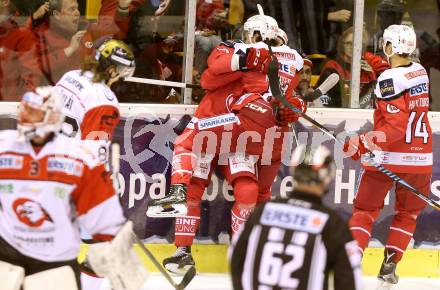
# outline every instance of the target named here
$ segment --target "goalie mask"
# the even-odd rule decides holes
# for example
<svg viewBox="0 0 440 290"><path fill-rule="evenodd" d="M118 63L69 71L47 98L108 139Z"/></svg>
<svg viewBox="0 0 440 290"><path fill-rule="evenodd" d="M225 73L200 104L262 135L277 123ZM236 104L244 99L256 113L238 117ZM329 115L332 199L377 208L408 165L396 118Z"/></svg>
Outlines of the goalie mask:
<svg viewBox="0 0 440 290"><path fill-rule="evenodd" d="M113 39L107 39L100 45L96 51L95 59L101 63L105 68L109 67L111 65L115 65L118 74L120 78L130 77L134 74L135 68L135 64L134 55L132 51L127 44L122 41Z"/></svg>
<svg viewBox="0 0 440 290"><path fill-rule="evenodd" d="M64 121L63 107L64 103L62 95L58 93L55 87L48 86L46 87L40 87L36 88L35 92L26 92L23 97L18 107L18 123L17 128L19 135L19 141L30 140L36 137L44 137L51 133L57 134L60 130L61 126Z"/></svg>
<svg viewBox="0 0 440 290"><path fill-rule="evenodd" d="M320 146L312 151L304 145L299 145L293 153L291 162L292 170L292 176L296 183L301 184L311 185L313 184L322 186L325 193L328 189L335 176L336 167L330 152L326 147Z"/></svg>
<svg viewBox="0 0 440 290"><path fill-rule="evenodd" d="M413 28L405 25L391 25L384 31L383 38L383 51L385 55L389 58L395 54L410 54L414 52L416 48L416 35ZM392 50L391 54L387 54L386 49L387 43L391 43Z"/></svg>

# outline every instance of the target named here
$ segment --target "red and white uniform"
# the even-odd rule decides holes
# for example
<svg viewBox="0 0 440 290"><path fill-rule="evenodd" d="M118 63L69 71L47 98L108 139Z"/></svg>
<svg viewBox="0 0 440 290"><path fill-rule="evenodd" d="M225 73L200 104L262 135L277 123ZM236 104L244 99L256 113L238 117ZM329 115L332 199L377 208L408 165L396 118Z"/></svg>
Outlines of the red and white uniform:
<svg viewBox="0 0 440 290"><path fill-rule="evenodd" d="M390 170L397 173L431 173L433 161L432 148L432 131L428 120L429 100L429 79L426 71L419 63L413 63L408 66L389 69L383 72L379 78L375 89L376 103L376 108L374 112L374 131L383 132L386 139L377 143L381 150L373 152L377 155L377 161ZM366 164L364 164L366 169L375 169Z"/></svg>
<svg viewBox="0 0 440 290"><path fill-rule="evenodd" d="M268 82L266 74L260 72L252 71L245 72L234 70L231 65L234 54L246 52L246 48L251 46L243 43L225 42L216 47L208 58L208 66L202 75L201 82L203 88L208 91L200 103L191 121L187 126L183 133L176 139L173 160L173 169L171 179L171 184L182 183L188 184L193 171L192 162L191 160L196 158L196 154L192 153L195 145L194 138L201 132L211 132L215 134L216 138L213 149L206 150L206 141L197 153L209 151L209 155L217 155L220 149L222 134L228 126L229 130L239 121L231 110L231 104L240 96L248 92L263 93L268 90ZM253 46L258 48L268 47L263 43L258 43ZM224 151L229 152L229 147Z"/></svg>
<svg viewBox="0 0 440 290"><path fill-rule="evenodd" d="M24 255L46 262L62 261L75 259L79 251L80 239L79 224L96 238L114 236L125 221L118 198L115 194L110 177L97 157L98 142L82 141L70 138L60 134L43 146L40 151L36 154L30 142L17 142L18 135L17 131L8 130L0 133L0 236L8 243Z"/></svg>
<svg viewBox="0 0 440 290"><path fill-rule="evenodd" d="M396 173L400 177L428 197L430 191L432 164L432 132L428 121L429 97L429 80L425 69L419 63L411 63L406 66L402 66L386 70L380 75L375 90L376 108L374 112L374 135L367 134L366 138L378 136L375 142L381 150L373 150L377 162L381 163L384 167ZM362 173L358 190L354 202L353 214L349 223L353 236L358 242L361 252L367 247L371 234L373 225L383 206L384 199L395 183L392 179L367 164L363 164L365 169ZM416 218L427 204L409 190L397 183L395 184L396 212L390 227L386 248L396 253L392 259L396 263L400 261L413 235L416 225ZM386 140L381 140L380 134L383 134Z"/></svg>
<svg viewBox="0 0 440 290"><path fill-rule="evenodd" d="M222 152L227 158L213 154L207 154L198 158L187 194L188 213L186 217L176 218L175 241L176 246L191 246L200 221L200 209L199 205L205 188L209 183L214 168L219 165L224 176L234 188L235 203L231 213L232 217L231 225L235 233L252 210L254 203L270 199L273 180L278 172L281 161L282 142L284 138L283 133L289 130L288 124L279 124L273 110L274 100L269 93L262 94L257 92L240 95L231 105L231 110L239 121L232 127L231 131L226 130L224 143L232 143L227 152ZM303 59L296 51L285 46L271 48L280 63L279 75L280 75L283 92L291 95L298 83L299 77L298 72L303 68ZM248 132L258 132L262 139L254 143L249 140L244 151L237 147L237 140L241 134ZM246 209L239 209L237 204L250 206ZM238 151L245 154L234 154ZM183 226L191 223L191 227ZM257 159L249 155L256 155ZM213 87L215 82L213 78Z"/></svg>
<svg viewBox="0 0 440 290"><path fill-rule="evenodd" d="M79 70L74 70L63 75L56 85L57 90L64 96L64 113L66 117L62 130L67 136L91 140L111 140L114 129L120 120L119 105L117 98L111 89L103 82L92 82L93 73L88 71L83 73Z"/></svg>

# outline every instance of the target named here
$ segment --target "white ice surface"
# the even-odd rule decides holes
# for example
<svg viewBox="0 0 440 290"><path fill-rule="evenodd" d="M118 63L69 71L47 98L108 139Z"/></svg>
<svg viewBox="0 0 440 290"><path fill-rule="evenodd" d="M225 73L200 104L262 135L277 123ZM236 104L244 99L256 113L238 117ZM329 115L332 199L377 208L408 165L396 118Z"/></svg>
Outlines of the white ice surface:
<svg viewBox="0 0 440 290"><path fill-rule="evenodd" d="M232 288L229 276L225 274L210 274L205 273L201 274L198 274L191 282L186 289L189 290L232 290ZM401 278L398 284L391 289L393 290L440 290L440 279L407 278ZM163 276L158 273L152 273L143 290L172 290L174 289ZM363 290L375 290L377 279L374 277L363 277L364 286ZM101 287L94 289L99 290L110 290L108 283L105 282ZM179 283L181 278L178 276L173 276L174 280Z"/></svg>

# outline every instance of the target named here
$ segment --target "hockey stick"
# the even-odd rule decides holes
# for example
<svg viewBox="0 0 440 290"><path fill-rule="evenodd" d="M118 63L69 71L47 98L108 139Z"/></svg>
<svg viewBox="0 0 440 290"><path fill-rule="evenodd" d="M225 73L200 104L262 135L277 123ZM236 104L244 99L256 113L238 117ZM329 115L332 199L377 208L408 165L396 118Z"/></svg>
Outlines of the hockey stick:
<svg viewBox="0 0 440 290"><path fill-rule="evenodd" d="M169 274L162 266L139 238L133 231L132 235L134 240L155 266L168 281L176 290L183 290L192 280L196 274L196 270L194 266L190 267L181 280L180 284L175 283ZM120 147L118 143L111 143L111 166L114 179L118 179L117 174L120 168ZM117 183L117 181L113 180L114 187Z"/></svg>
<svg viewBox="0 0 440 290"><path fill-rule="evenodd" d="M340 78L338 74L336 73L332 73L327 77L321 85L310 94L305 95L303 99L309 102L312 102L321 96L325 94L330 90L339 82Z"/></svg>
<svg viewBox="0 0 440 290"><path fill-rule="evenodd" d="M146 247L140 239L133 232L133 237L135 241L140 247L144 253L148 256L155 266L168 281L176 290L183 290L192 280L195 276L196 274L196 270L194 266L191 266L185 274L182 279L180 283L180 284L175 283L168 272L167 272L157 260L151 252Z"/></svg>
<svg viewBox="0 0 440 290"><path fill-rule="evenodd" d="M269 65L268 76L269 80L269 84L273 97L279 101L284 105L308 121L337 142L343 146L344 142L338 138L335 134L330 131L325 127L304 113L296 107L290 103L286 99L281 92L279 85L278 66L278 62L276 57L273 53L270 46L268 47L272 57L272 60ZM440 211L440 204L426 196L398 176L375 161L370 154L370 156L366 157L366 161L371 165L390 178L404 187L410 190L421 199L431 206L435 209Z"/></svg>

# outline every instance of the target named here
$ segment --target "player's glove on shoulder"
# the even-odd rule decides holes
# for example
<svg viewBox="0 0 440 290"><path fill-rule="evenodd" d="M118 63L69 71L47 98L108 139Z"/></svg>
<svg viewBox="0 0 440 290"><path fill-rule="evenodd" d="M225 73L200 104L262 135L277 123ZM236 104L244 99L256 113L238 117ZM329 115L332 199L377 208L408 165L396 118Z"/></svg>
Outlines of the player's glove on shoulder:
<svg viewBox="0 0 440 290"><path fill-rule="evenodd" d="M296 113L289 108L286 107L280 103L278 103L278 107L277 118L281 126L282 125L286 125L289 123L296 122L300 116L300 114ZM302 98L298 97L290 96L291 97L287 97L287 101L300 110L304 113L307 111L307 107L306 103Z"/></svg>
<svg viewBox="0 0 440 290"><path fill-rule="evenodd" d="M262 72L267 73L270 61L271 61L271 56L268 49L261 48L247 48L245 54L240 55L239 62L239 70L249 70Z"/></svg>

